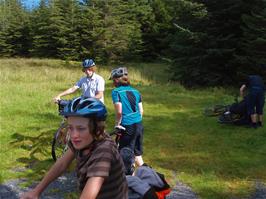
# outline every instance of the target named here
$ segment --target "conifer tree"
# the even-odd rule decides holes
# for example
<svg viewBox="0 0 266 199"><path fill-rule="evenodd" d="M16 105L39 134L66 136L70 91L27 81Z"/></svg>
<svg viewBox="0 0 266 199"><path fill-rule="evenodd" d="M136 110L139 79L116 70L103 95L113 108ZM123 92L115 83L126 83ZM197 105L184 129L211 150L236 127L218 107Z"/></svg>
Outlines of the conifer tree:
<svg viewBox="0 0 266 199"><path fill-rule="evenodd" d="M8 21L9 15L8 17L9 9L7 5L6 1L0 1L0 55L3 56L8 56L7 50L6 49L8 48L8 44L6 42L7 33L8 25Z"/></svg>
<svg viewBox="0 0 266 199"><path fill-rule="evenodd" d="M115 61L121 60L127 54L132 50L132 44L135 44L134 48L138 49L141 42L140 26L136 19L131 11L132 5L132 1L114 0L107 1L101 0L91 0L85 5L88 6L85 12L90 13L87 19L89 23L87 27L87 35L90 35L91 40L87 40L91 42L90 50L95 58L102 61L106 62L110 60Z"/></svg>
<svg viewBox="0 0 266 199"><path fill-rule="evenodd" d="M146 12L143 12L144 19L141 20L142 28L142 36L144 44L144 50L143 55L146 60L153 60L155 59L169 56L168 52L169 46L169 38L174 28L172 24L172 20L175 14L174 8L178 5L177 1L167 0L149 0L145 8Z"/></svg>
<svg viewBox="0 0 266 199"><path fill-rule="evenodd" d="M48 52L49 50L49 36L50 38L49 26L50 20L49 22L50 14L48 4L45 0L41 0L40 3L39 7L35 10L33 11L31 19L32 28L33 40L33 46L31 52L33 56L44 57L48 57L53 55Z"/></svg>
<svg viewBox="0 0 266 199"><path fill-rule="evenodd" d="M181 1L177 10L175 11L179 13L173 20L173 25L176 29L174 34L173 34L171 46L173 59L173 63L170 69L172 74L171 79L175 81L179 81L183 84L190 87L201 83L204 77L201 79L201 75L207 72L201 62L204 57L205 50L204 48L206 44L205 43L207 40L207 34L205 30L206 25L208 21L207 11L204 5L199 3L192 3L189 1Z"/></svg>
<svg viewBox="0 0 266 199"><path fill-rule="evenodd" d="M64 24L61 24L61 30L62 34L60 39L64 40L63 41L62 47L59 48L59 54L61 58L74 60L79 58L78 51L79 44L77 28L79 12L79 10L77 1L73 0L64 0L60 1L61 14L63 18Z"/></svg>
<svg viewBox="0 0 266 199"><path fill-rule="evenodd" d="M243 33L243 38L241 41L241 53L238 57L240 61L239 65L240 65L239 69L242 73L249 74L259 74L263 75L266 80L266 0L256 0L246 5L251 9L249 13L244 14L242 17L243 23L242 27Z"/></svg>
<svg viewBox="0 0 266 199"><path fill-rule="evenodd" d="M23 7L20 1L16 0L6 0L2 2L1 3L1 10L2 8L4 14L2 15L1 13L1 21L0 36L1 54L4 54L10 56L27 56L29 52L30 44L30 32L29 27L28 16Z"/></svg>
<svg viewBox="0 0 266 199"><path fill-rule="evenodd" d="M222 1L216 0L206 0L202 5L206 6L206 13L204 9L201 11L196 9L194 14L189 16L185 12L184 14L186 21L182 20L182 16L178 21L184 22L184 26L188 28L180 35L177 31L177 39L175 47L182 45L176 53L179 53L175 59L175 63L172 69L176 71L175 78L179 78L185 84L190 86L223 85L228 85L236 82L237 72L236 56L237 50L242 33L240 28L241 22L241 15L244 10L242 1L238 0L234 1L226 0ZM202 20L198 20L205 14L206 17ZM185 33L186 38L182 37ZM194 19L190 17L194 15ZM187 36L191 33L191 37ZM191 9L187 10L191 12Z"/></svg>

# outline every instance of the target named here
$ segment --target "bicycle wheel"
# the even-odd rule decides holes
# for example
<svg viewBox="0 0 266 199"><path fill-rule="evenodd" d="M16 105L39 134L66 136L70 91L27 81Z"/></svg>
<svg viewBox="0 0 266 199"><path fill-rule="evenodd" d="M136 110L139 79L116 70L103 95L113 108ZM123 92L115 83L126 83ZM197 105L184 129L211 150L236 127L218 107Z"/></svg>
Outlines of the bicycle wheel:
<svg viewBox="0 0 266 199"><path fill-rule="evenodd" d="M67 143L68 139L69 141L67 130L67 125L66 123L62 123L54 135L52 145L52 157L54 161L55 161L65 153L68 148Z"/></svg>
<svg viewBox="0 0 266 199"><path fill-rule="evenodd" d="M218 119L218 122L224 124L232 124L237 121L241 119L240 115L236 114L228 114L226 115L225 114L221 115Z"/></svg>
<svg viewBox="0 0 266 199"><path fill-rule="evenodd" d="M205 108L204 111L204 115L207 116L218 116L222 114L223 113L228 110L228 105L213 105L215 106Z"/></svg>

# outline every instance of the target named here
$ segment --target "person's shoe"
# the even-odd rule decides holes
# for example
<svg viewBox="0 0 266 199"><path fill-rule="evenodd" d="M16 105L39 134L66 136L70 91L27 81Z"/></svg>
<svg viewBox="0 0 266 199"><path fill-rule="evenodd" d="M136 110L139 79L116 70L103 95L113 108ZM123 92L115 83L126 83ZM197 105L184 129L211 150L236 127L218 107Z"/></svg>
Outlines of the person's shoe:
<svg viewBox="0 0 266 199"><path fill-rule="evenodd" d="M248 127L251 128L252 128L256 129L257 127L257 123L250 123Z"/></svg>
<svg viewBox="0 0 266 199"><path fill-rule="evenodd" d="M262 127L262 125L263 127L262 122L259 121L257 124L257 127Z"/></svg>

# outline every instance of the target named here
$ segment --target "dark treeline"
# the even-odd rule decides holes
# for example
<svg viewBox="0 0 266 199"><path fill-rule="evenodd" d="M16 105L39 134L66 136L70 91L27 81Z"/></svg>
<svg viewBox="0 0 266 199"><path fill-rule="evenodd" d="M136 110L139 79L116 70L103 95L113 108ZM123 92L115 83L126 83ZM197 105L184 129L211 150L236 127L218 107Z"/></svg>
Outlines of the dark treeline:
<svg viewBox="0 0 266 199"><path fill-rule="evenodd" d="M266 80L266 0L156 0L89 0L85 1L73 0L41 0L39 6L33 9L28 9L23 6L23 1L15 0L0 0L0 57L39 57L56 58L68 60L81 60L87 57L93 57L97 62L106 63L121 63L125 61L155 61L162 60L171 62L169 80L178 81L187 86L215 86L238 85L240 80L247 74L261 74Z"/></svg>

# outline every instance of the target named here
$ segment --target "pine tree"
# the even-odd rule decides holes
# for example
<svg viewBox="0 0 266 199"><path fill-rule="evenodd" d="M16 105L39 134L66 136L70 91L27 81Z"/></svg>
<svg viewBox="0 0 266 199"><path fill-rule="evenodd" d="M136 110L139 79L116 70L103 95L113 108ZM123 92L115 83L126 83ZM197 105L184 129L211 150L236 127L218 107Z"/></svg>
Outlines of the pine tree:
<svg viewBox="0 0 266 199"><path fill-rule="evenodd" d="M8 54L6 50L8 48L8 44L6 42L7 33L8 25L8 18L9 10L6 1L0 1L0 55L3 56L8 56Z"/></svg>
<svg viewBox="0 0 266 199"><path fill-rule="evenodd" d="M91 38L86 41L89 41L91 45L86 46L82 44L84 49L87 49L88 54L89 54L97 59L105 62L110 61L117 61L121 60L130 53L136 53L131 49L134 43L134 49L139 49L139 45L141 44L141 36L140 25L136 19L131 9L135 1L112 0L108 1L102 0L93 0L85 4L86 16L84 18L88 20L83 23L87 23L87 30L82 29L83 33L86 30L87 34L82 33L84 39L84 36Z"/></svg>
<svg viewBox="0 0 266 199"><path fill-rule="evenodd" d="M204 86L209 85L213 86L218 85L230 85L236 82L237 72L236 55L242 33L240 28L241 22L241 14L244 10L242 1L238 0L234 1L226 0L222 1L216 0L207 0L198 5L206 6L206 10L200 6L190 6L187 13L184 13L184 19L181 15L179 20L176 21L187 28L181 30L182 33L177 32L176 36L177 40L173 46L177 49L178 54L175 59L175 62L172 68L175 72L174 77L179 79L185 84L191 86ZM192 3L186 2L190 5Z"/></svg>
<svg viewBox="0 0 266 199"><path fill-rule="evenodd" d="M60 1L56 0L50 0L49 2L42 0L39 7L33 14L32 22L33 26L34 33L33 42L34 45L32 51L35 56L54 57L64 59L78 59L78 51L79 45L77 25L78 11L78 5L77 1L71 0L64 0Z"/></svg>
<svg viewBox="0 0 266 199"><path fill-rule="evenodd" d="M1 22L2 20L0 31L0 38L1 54L4 54L8 56L27 56L29 52L30 44L31 46L30 36L30 32L29 25L28 16L23 7L20 1L14 0L6 0L2 2L1 3L1 8L3 11L4 15L1 15Z"/></svg>
<svg viewBox="0 0 266 199"><path fill-rule="evenodd" d="M174 8L178 5L177 1L167 0L152 0L147 2L149 4L144 7L145 11L143 15L143 19L141 20L142 28L142 36L144 44L144 48L143 57L147 60L153 60L155 59L169 56L168 52L169 46L169 36L174 28L172 24L172 20L174 17Z"/></svg>
<svg viewBox="0 0 266 199"><path fill-rule="evenodd" d="M209 22L207 27L208 41L206 41L205 54L204 58L203 63L206 67L206 72L208 72L208 80L207 85L231 85L236 82L237 71L237 67L235 57L241 36L242 36L242 32L240 27L241 23L241 15L244 10L242 1L240 0L230 1L232 0L216 1L212 1L210 0L205 3L209 12Z"/></svg>
<svg viewBox="0 0 266 199"><path fill-rule="evenodd" d="M175 81L178 80L183 84L190 87L199 84L205 83L205 78L200 75L206 74L205 65L202 64L202 60L204 56L205 52L205 47L207 39L207 34L205 30L206 25L208 21L207 11L204 5L199 3L192 3L188 1L181 1L178 6L176 12L178 13L173 20L173 25L176 29L175 33L173 34L171 46L173 59L173 63L170 69L172 75L171 79Z"/></svg>
<svg viewBox="0 0 266 199"><path fill-rule="evenodd" d="M79 58L78 52L79 44L77 28L78 24L79 9L77 1L73 0L63 0L61 1L60 2L61 14L65 23L64 22L64 26L61 27L61 31L62 33L61 38L64 41L62 47L58 48L59 52L61 58L74 60Z"/></svg>
<svg viewBox="0 0 266 199"><path fill-rule="evenodd" d="M49 30L49 26L50 20L49 22L50 12L46 0L41 0L40 3L39 7L35 10L33 11L31 19L32 30L33 38L33 46L31 52L33 56L44 57L48 57L53 55L47 51L49 51L49 40L50 34L48 30Z"/></svg>
<svg viewBox="0 0 266 199"><path fill-rule="evenodd" d="M251 8L249 13L247 13L242 16L243 24L242 28L243 30L243 38L241 42L241 52L238 58L240 61L239 65L240 65L239 69L242 73L247 74L259 74L263 75L266 80L266 0L256 0L251 3L253 4L248 4L247 7Z"/></svg>

